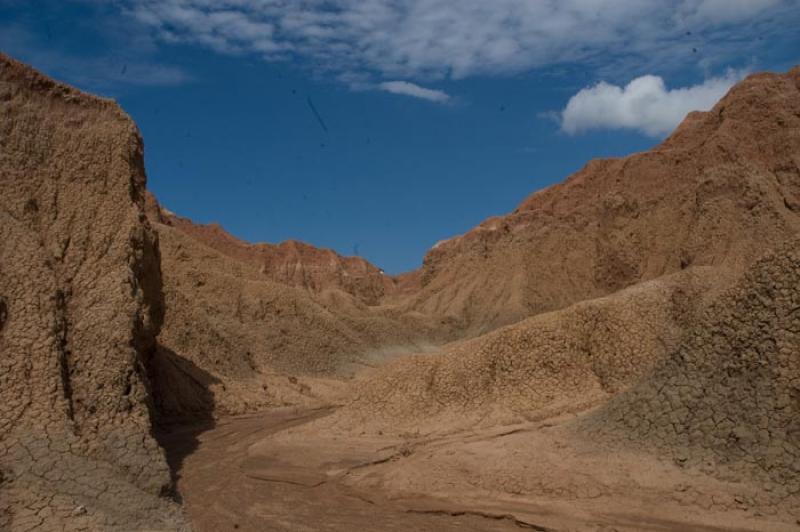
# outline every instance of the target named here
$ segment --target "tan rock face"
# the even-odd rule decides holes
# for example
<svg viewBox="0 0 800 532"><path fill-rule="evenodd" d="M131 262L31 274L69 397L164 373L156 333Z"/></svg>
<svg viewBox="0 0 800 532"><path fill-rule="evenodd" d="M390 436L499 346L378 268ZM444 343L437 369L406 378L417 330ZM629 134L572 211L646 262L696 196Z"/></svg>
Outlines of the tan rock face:
<svg viewBox="0 0 800 532"><path fill-rule="evenodd" d="M677 346L716 283L717 272L709 268L694 268L661 279L646 282L603 298L581 302L561 310L538 315L473 339L447 345L439 353L407 357L387 365L353 385L352 399L338 412L331 423L340 429L400 434L416 430L427 432L449 431L474 424L490 426L544 418L566 412L576 412L601 403L635 383Z"/></svg>
<svg viewBox="0 0 800 532"><path fill-rule="evenodd" d="M359 257L344 257L331 250L319 248L299 241L289 240L276 245L265 243L252 244L233 237L217 224L201 225L162 210L151 194L148 199L148 213L156 221L174 227L205 245L229 257L256 267L264 278L287 285L306 289L315 294L330 289L338 289L352 295L368 305L376 305L385 297L391 296L398 291L395 280L367 261Z"/></svg>
<svg viewBox="0 0 800 532"><path fill-rule="evenodd" d="M582 424L582 430L651 448L672 457L681 464L698 467L734 480L760 480L776 500L800 493L800 289L800 240L795 239L758 261L739 284L713 304L685 337L679 348L659 364L653 375L611 402Z"/></svg>
<svg viewBox="0 0 800 532"><path fill-rule="evenodd" d="M132 528L143 524L175 530L183 523L176 506L161 497L170 487L170 475L162 452L151 435L147 370L163 315L157 241L144 216L144 176L141 139L132 121L112 102L94 98L57 83L0 54L0 471L0 527L53 529L86 527L95 529Z"/></svg>
<svg viewBox="0 0 800 532"><path fill-rule="evenodd" d="M414 310L461 319L468 333L477 334L537 313L555 309L691 266L724 266L739 272L763 252L798 231L800 224L800 67L785 74L760 74L751 76L735 87L708 113L692 113L668 140L650 151L624 158L593 161L562 183L533 194L511 215L490 219L468 233L436 245L425 258L422 276L423 288L411 305Z"/></svg>
<svg viewBox="0 0 800 532"><path fill-rule="evenodd" d="M423 349L439 332L424 317L406 314L391 307L367 305L356 296L334 287L317 292L289 283L279 282L264 274L260 263L223 253L178 227L155 222L160 237L166 313L159 340L161 356L156 365L162 378L155 379L157 401L168 414L204 413L237 413L264 407L317 400L309 391L305 376L342 376L399 353ZM161 384L183 381L183 386Z"/></svg>
<svg viewBox="0 0 800 532"><path fill-rule="evenodd" d="M341 432L463 429L459 423L500 424L582 409L635 387L579 426L587 432L668 451L678 460L732 476L762 479L778 499L797 493L800 427L798 286L800 199L800 72L751 76L708 113L692 113L669 139L652 151L617 160L595 161L563 183L531 196L513 214L489 220L466 235L442 243L428 253L423 270L391 279L367 262L296 242L250 245L214 226L199 226L164 211L146 194L141 140L131 120L116 105L54 82L0 54L0 529L184 529L178 506L164 497L171 490L170 471L152 432L153 417L230 414L283 404L320 405L339 395L345 385L327 378L456 339L436 354L419 354L381 367L353 385L345 407L325 420ZM751 269L742 283L710 308L706 305L734 283L761 252L791 241Z"/></svg>

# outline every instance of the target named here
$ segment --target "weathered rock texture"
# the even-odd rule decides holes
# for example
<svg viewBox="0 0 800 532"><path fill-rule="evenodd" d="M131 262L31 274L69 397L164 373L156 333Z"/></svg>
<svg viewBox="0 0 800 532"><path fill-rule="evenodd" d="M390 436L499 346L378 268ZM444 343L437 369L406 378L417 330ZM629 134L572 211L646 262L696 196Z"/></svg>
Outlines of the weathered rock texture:
<svg viewBox="0 0 800 532"><path fill-rule="evenodd" d="M376 305L385 297L392 296L397 290L395 280L361 257L343 257L331 250L319 248L299 241L289 240L276 245L265 243L252 244L233 237L217 224L200 225L160 208L154 197L148 194L148 215L157 222L173 227L220 253L238 261L255 266L263 278L287 285L306 289L312 293L318 293L330 289L338 289L369 305Z"/></svg>
<svg viewBox="0 0 800 532"><path fill-rule="evenodd" d="M423 289L400 306L443 318L457 335L480 335L473 340L449 345L440 354L411 357L388 365L354 387L352 403L336 417L342 427L373 426L376 430L441 429L455 422L498 422L541 416L600 403L637 382L675 348L706 302L734 283L759 255L799 233L800 217L800 67L784 75L766 74L752 75L736 87L708 113L692 113L670 138L652 151L617 160L593 162L565 182L533 195L508 217L491 219L466 235L437 245L429 254L421 274ZM518 324L483 334L509 321Z"/></svg>
<svg viewBox="0 0 800 532"><path fill-rule="evenodd" d="M354 385L351 401L330 421L332 425L359 433L365 430L394 433L450 431L468 424L491 425L543 418L565 412L582 410L602 402L635 383L678 344L700 308L714 292L717 274L712 268L695 268L660 279L643 283L607 297L579 303L562 310L541 314L474 339L447 345L440 353L407 357L386 365Z"/></svg>
<svg viewBox="0 0 800 532"><path fill-rule="evenodd" d="M141 139L133 122L113 102L91 97L51 80L0 54L0 528L15 530L86 529L99 530L147 528L173 530L183 527L178 506L163 497L170 487L170 475L163 453L152 437L148 401L148 366L162 318L161 286L157 242L144 216L144 176Z"/></svg>
<svg viewBox="0 0 800 532"><path fill-rule="evenodd" d="M410 308L430 315L450 317L468 334L477 335L502 325L579 301L605 295L625 287L693 266L720 266L740 272L760 254L800 229L800 67L785 74L756 74L734 87L710 112L692 112L670 138L652 150L624 158L593 161L563 183L533 194L508 216L492 218L466 234L438 244L425 258L422 274L422 291L409 303Z"/></svg>
<svg viewBox="0 0 800 532"><path fill-rule="evenodd" d="M674 457L678 461L733 480L759 480L776 500L800 494L800 240L793 240L757 262L738 285L710 307L676 350L659 365L652 376L605 406L580 425L583 430L637 443Z"/></svg>
<svg viewBox="0 0 800 532"><path fill-rule="evenodd" d="M163 222L154 224L160 235L166 314L159 340L160 347L159 368L167 375L155 380L158 387L167 382L184 381L183 386L167 385L155 395L165 411L174 414L215 410L219 413L238 413L262 407L315 400L309 389L308 377L341 376L400 353L425 349L430 340L441 336L435 327L420 316L404 314L390 307L368 305L361 299L334 284L318 291L278 281L263 271L263 255L233 252L218 243L231 237L221 237L211 242L203 235L204 229L192 229L189 221L168 220L152 200L148 217ZM321 384L317 379L315 389Z"/></svg>
<svg viewBox="0 0 800 532"><path fill-rule="evenodd" d="M739 288L707 311L707 302L733 283L758 255L796 235L800 227L800 71L750 76L708 113L692 113L670 138L654 150L623 159L595 161L563 183L533 195L512 214L488 221L465 235L442 243L429 252L422 270L392 279L364 261L294 242L250 245L213 226L198 226L164 211L146 194L141 141L133 123L113 102L97 99L50 80L0 54L0 529L180 529L185 526L177 506L164 496L171 490L170 471L151 433L153 419L235 413L279 404L315 404L341 398L342 383L328 379L403 353L458 339L435 355L420 354L387 365L354 384L346 407L324 421L339 431L438 431L538 418L597 404L627 389L669 355L654 376L586 422L585 429L675 452L675 457L739 477L755 476L779 498L798 493L798 384L798 241L759 263Z"/></svg>
<svg viewBox="0 0 800 532"><path fill-rule="evenodd" d="M800 230L800 68L784 75L753 75L732 90L710 113L692 113L669 139L651 151L622 159L593 162L563 183L533 195L509 216L489 220L468 234L440 244L429 253L422 270L390 280L373 267L306 246L252 245L236 240L218 227L195 225L164 210L151 198L149 212L161 233L167 312L161 345L206 374L193 380L211 383L214 400L228 411L243 411L259 405L282 403L284 392L260 378L274 373L324 375L340 374L344 368L400 352L479 335L534 315L531 323L448 349L445 358L421 357L386 368L363 397L368 410L385 402L405 409L410 416L439 409L440 403L473 411L477 401L507 411L532 410L562 401L574 405L578 389L608 392L588 370L602 343L634 354L636 372L625 376L624 385L631 384L674 346L687 317L671 315L670 291L700 294L728 286L760 254ZM643 285L636 298L618 299L598 323L592 315L601 298L627 287L673 274L668 281ZM640 328L647 348L636 349L636 339L624 333ZM550 377L559 380L553 387L525 384ZM581 301L593 302L562 313L546 314ZM577 374L583 372L569 392L564 383ZM513 367L512 374L497 373L496 367ZM593 330L607 324L607 336ZM592 335L591 346L581 342ZM693 283L701 271L703 282Z"/></svg>

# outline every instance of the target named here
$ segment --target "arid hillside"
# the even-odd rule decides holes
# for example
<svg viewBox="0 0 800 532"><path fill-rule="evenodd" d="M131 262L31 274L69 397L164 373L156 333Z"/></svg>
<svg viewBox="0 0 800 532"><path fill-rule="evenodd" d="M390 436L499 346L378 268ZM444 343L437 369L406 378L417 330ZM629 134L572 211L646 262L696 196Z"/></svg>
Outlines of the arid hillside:
<svg viewBox="0 0 800 532"><path fill-rule="evenodd" d="M305 244L255 245L239 241L216 226L199 226L164 209L150 196L148 213L161 235L167 311L161 345L207 374L212 392L206 399L232 413L288 401L306 386L293 384L287 397L282 375L336 376L406 353L429 350L451 340L443 359L422 355L381 369L387 381L368 386L362 399L370 410L385 403L395 421L395 399L413 416L453 406L477 413L476 396L491 410L510 414L536 405L575 409L587 390L597 388L592 404L634 383L677 344L686 325L705 302L730 285L755 258L800 230L800 69L786 74L758 74L737 85L710 113L692 113L668 140L650 151L619 160L596 161L558 185L532 195L511 215L490 220L465 235L441 243L428 253L422 270L393 279L360 258L347 258ZM543 379L541 361L549 363L547 374L560 383L546 393L537 385L537 399L525 395L526 383ZM637 361L610 387L602 373L620 373L613 360L624 362L623 350ZM479 336L513 322L519 326ZM605 351L614 358L608 363L600 361ZM479 335L475 342L457 343Z"/></svg>
<svg viewBox="0 0 800 532"><path fill-rule="evenodd" d="M610 402L582 423L582 429L591 434L610 437L629 445L634 444L727 479L762 483L776 504L790 496L800 497L800 240L794 239L758 261L738 284L706 310L678 347L659 363L655 372L628 392Z"/></svg>
<svg viewBox="0 0 800 532"><path fill-rule="evenodd" d="M114 102L98 99L51 80L0 53L0 311L0 530L129 530L133 529L180 530L186 526L178 505L166 496L172 483L163 451L151 434L151 394L148 374L164 312L157 240L144 215L145 180L141 139L133 122Z"/></svg>
<svg viewBox="0 0 800 532"><path fill-rule="evenodd" d="M725 267L740 273L754 258L800 229L800 67L785 74L755 74L738 84L709 112L692 112L666 141L649 151L624 158L593 161L561 183L531 195L511 214L488 220L466 234L440 243L427 254L422 270L422 291L408 303L411 309L431 315L453 318L468 335L476 335L538 313L554 310L582 300L606 295L625 287L693 266Z"/></svg>
<svg viewBox="0 0 800 532"><path fill-rule="evenodd" d="M800 72L750 75L707 113L692 113L668 139L652 150L621 159L594 161L564 182L530 196L517 210L433 247L420 270L392 278L364 260L294 241L273 245L242 242L216 225L200 225L167 211L146 189L142 141L132 120L113 102L82 93L0 55L0 530L190 530L266 530L352 530L371 526L386 530L669 530L789 530L797 518L800 450L800 277Z"/></svg>
<svg viewBox="0 0 800 532"><path fill-rule="evenodd" d="M304 259L288 254L284 246L250 245L236 240L218 228L199 226L166 213L151 197L148 215L159 232L166 313L158 344L168 364L162 368L166 375L159 382L170 383L158 396L165 410L173 414L192 412L204 414L245 412L268 406L319 402L314 391L335 392L336 382L320 381L319 377L342 377L400 354L430 349L445 334L421 315L401 312L393 307L371 305L339 284L343 278L356 293L369 288L373 280L384 278L378 270L361 259L343 259L332 252L307 246L287 248L304 250ZM316 278L314 287L282 278L275 272L290 269ZM343 265L356 264L366 276L349 275ZM387 287L394 283L386 276Z"/></svg>
<svg viewBox="0 0 800 532"><path fill-rule="evenodd" d="M247 264L254 265L264 277L283 284L307 289L314 294L330 289L338 289L369 305L375 305L383 298L393 295L397 291L394 279L383 273L380 269L359 257L343 257L331 250L318 248L302 242L292 240L276 245L264 243L251 244L236 238L216 224L200 225L172 213L160 207L152 194L148 194L148 214L156 222L173 227L222 254Z"/></svg>
<svg viewBox="0 0 800 532"><path fill-rule="evenodd" d="M716 292L720 283L719 274L714 268L693 268L631 287L608 296L578 303L564 309L540 314L475 338L449 344L436 353L411 355L389 363L354 382L348 403L334 417L333 425L339 430L363 431L398 434L412 430L424 433L442 433L473 426L492 426L541 419L568 412L577 412L604 402L648 374L656 364L678 346L685 331Z"/></svg>

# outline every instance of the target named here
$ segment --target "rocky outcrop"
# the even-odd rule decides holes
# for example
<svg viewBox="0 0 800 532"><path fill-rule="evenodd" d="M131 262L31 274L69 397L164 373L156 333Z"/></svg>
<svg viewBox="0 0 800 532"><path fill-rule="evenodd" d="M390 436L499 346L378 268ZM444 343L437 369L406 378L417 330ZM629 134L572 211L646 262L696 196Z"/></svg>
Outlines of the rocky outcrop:
<svg viewBox="0 0 800 532"><path fill-rule="evenodd" d="M734 282L762 252L796 237L800 226L800 73L751 75L709 113L692 113L672 136L654 150L623 159L592 162L564 183L533 195L512 214L488 221L465 235L439 244L427 255L423 269L393 279L365 261L296 242L248 245L215 226L201 226L163 210L146 192L141 138L131 120L112 102L84 95L0 54L0 529L185 529L179 507L167 497L173 485L164 454L152 435L154 419L238 413L274 405L327 403L344 386L331 378L456 339L436 354L419 354L388 364L354 384L346 405L326 420L342 431L446 431L467 423L505 423L585 408L620 394L645 376L653 375L580 426L613 442L626 441L671 452L677 460L737 478L757 478L779 498L798 494L800 392L798 388L800 245L796 239L756 265L738 287L708 309L706 304Z"/></svg>
<svg viewBox="0 0 800 532"><path fill-rule="evenodd" d="M701 468L710 473L734 481L753 480L760 481L775 502L791 496L800 497L800 240L795 239L758 261L739 284L710 307L677 348L657 368L652 376L605 406L582 423L580 427L584 432L651 449L684 465Z"/></svg>
<svg viewBox="0 0 800 532"><path fill-rule="evenodd" d="M399 353L422 350L440 332L422 316L407 315L393 308L367 305L356 296L334 287L317 292L275 280L263 274L262 263L219 251L179 227L155 222L160 236L166 312L164 325L159 337L161 371L166 372L156 383L158 387L183 375L198 385L189 388L167 384L156 396L164 410L172 414L201 413L213 410L218 414L243 412L269 406L304 403L315 398L308 391L307 378L346 375Z"/></svg>
<svg viewBox="0 0 800 532"><path fill-rule="evenodd" d="M148 212L152 219L175 228L201 243L233 259L257 267L263 278L287 285L305 289L315 294L331 289L336 289L350 294L367 305L376 305L385 297L393 295L397 290L395 280L361 257L344 257L329 249L323 249L295 240L290 240L277 244L260 243L252 244L234 237L217 224L200 225L162 209L152 195L148 195Z"/></svg>
<svg viewBox="0 0 800 532"><path fill-rule="evenodd" d="M800 192L800 67L784 75L760 74L745 79L708 113L692 113L669 139L653 150L622 159L595 161L560 185L536 193L509 216L493 218L467 234L438 244L428 255L421 273L421 290L402 305L449 324L455 336L478 336L446 346L441 353L411 357L386 366L355 386L352 400L334 422L360 430L367 425L379 431L425 427L431 430L465 422L498 423L540 417L602 403L647 376L654 366L677 348L698 311L735 282L760 255L799 233L800 211L794 207Z"/></svg>
<svg viewBox="0 0 800 532"><path fill-rule="evenodd" d="M564 182L533 194L510 215L490 219L466 234L437 244L426 256L422 272L422 289L409 306L415 310L456 320L467 334L476 335L534 314L561 308L577 301L599 297L631 285L693 266L723 267L739 273L765 250L773 247L800 230L800 67L785 74L756 74L734 87L710 112L690 114L670 138L652 150L624 158L592 161Z"/></svg>
<svg viewBox="0 0 800 532"><path fill-rule="evenodd" d="M148 371L163 313L157 241L144 216L145 180L141 139L132 121L113 102L92 97L51 80L0 54L0 315L0 528L13 530L112 529L181 529L184 525L178 506L165 497L172 483L164 454L152 436Z"/></svg>
<svg viewBox="0 0 800 532"><path fill-rule="evenodd" d="M440 353L410 356L386 365L354 385L351 400L330 422L337 427L361 433L366 430L402 435L412 431L434 432L449 431L474 424L491 426L544 418L567 412L579 411L601 403L637 382L677 345L699 311L714 292L718 274L711 268L695 268L660 279L646 282L603 298L581 302L561 310L538 315L473 339L448 345Z"/></svg>

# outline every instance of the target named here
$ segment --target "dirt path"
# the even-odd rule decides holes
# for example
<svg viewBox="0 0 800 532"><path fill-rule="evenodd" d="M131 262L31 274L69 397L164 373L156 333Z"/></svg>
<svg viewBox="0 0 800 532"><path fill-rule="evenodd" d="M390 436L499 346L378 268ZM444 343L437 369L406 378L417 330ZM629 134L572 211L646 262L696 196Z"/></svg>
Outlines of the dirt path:
<svg viewBox="0 0 800 532"><path fill-rule="evenodd" d="M388 500L382 500L376 493L362 493L342 483L316 468L287 468L276 461L274 470L253 461L248 448L274 433L309 422L330 413L330 409L299 411L292 409L279 409L253 416L233 418L220 422L213 427L178 427L160 438L177 473L177 488L189 516L197 532L230 530L253 531L341 531L352 530L411 531L490 531L547 530L531 524L517 522L510 516L472 514L462 508L439 509L441 505L434 504L428 509L411 510Z"/></svg>
<svg viewBox="0 0 800 532"><path fill-rule="evenodd" d="M179 427L159 436L176 476L177 490L192 523L198 532L231 530L258 531L494 531L543 530L609 532L684 530L698 532L745 531L793 531L800 528L724 502L740 500L743 487L729 485L636 455L607 454L590 443L571 441L562 423L555 419L544 424L453 433L449 436L411 441L382 436L351 436L326 430L325 426L336 421L333 408L307 409L283 408L245 417L228 418L212 426Z"/></svg>

